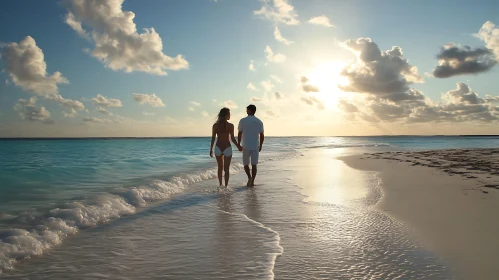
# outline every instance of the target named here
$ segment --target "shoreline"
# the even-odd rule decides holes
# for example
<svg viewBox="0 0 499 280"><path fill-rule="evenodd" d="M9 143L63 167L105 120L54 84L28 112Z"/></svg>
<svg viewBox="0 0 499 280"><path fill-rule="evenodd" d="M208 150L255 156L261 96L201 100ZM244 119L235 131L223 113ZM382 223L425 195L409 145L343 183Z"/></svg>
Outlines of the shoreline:
<svg viewBox="0 0 499 280"><path fill-rule="evenodd" d="M498 170L499 149L456 149L452 150L437 150L417 152L394 152L372 153L342 157L338 158L351 167L360 170L377 172L381 180L382 197L374 207L409 225L414 234L430 249L436 252L453 265L459 279L495 279L499 273L499 238L499 225L496 221L496 214L499 207L499 174Z"/></svg>

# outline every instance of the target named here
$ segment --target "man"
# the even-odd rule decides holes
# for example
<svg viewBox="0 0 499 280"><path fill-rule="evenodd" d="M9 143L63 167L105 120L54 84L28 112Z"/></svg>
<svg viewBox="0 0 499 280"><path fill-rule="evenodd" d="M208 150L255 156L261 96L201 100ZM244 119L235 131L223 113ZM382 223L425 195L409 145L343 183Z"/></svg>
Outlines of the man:
<svg viewBox="0 0 499 280"><path fill-rule="evenodd" d="M255 116L256 109L256 105L249 105L246 109L248 116L240 120L238 127L238 144L241 145L241 140L243 140L243 161L244 169L248 177L247 187L253 187L256 175L257 175L257 167L259 156L259 152L261 151L264 140L264 133L263 122ZM251 175L249 166L250 162L252 166Z"/></svg>

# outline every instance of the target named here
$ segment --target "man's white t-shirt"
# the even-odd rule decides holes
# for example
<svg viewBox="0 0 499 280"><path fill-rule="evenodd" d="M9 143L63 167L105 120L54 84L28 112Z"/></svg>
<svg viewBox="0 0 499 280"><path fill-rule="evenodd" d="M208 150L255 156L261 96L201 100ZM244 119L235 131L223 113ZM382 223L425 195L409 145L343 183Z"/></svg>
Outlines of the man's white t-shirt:
<svg viewBox="0 0 499 280"><path fill-rule="evenodd" d="M264 131L263 122L256 117L252 115L248 115L247 117L241 119L238 126L238 130L243 133L242 138L242 145L245 150L259 150L259 134Z"/></svg>

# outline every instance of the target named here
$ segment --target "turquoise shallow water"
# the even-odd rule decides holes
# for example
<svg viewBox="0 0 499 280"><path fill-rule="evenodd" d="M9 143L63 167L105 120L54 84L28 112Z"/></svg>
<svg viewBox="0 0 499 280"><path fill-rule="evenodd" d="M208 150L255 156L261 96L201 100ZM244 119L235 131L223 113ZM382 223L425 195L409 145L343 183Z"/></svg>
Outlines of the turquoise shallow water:
<svg viewBox="0 0 499 280"><path fill-rule="evenodd" d="M0 270L11 268L16 261L40 254L46 249L61 243L66 236L79 230L115 221L124 216L130 215L155 203L168 200L171 196L185 192L188 185L216 177L215 160L209 157L209 138L177 138L173 139L74 139L44 140L0 140ZM421 150L451 148L472 148L499 147L499 137L314 137L276 138L268 137L261 157L263 162L282 159L295 156L305 149L324 148L362 147L366 149L387 150ZM240 155L236 153L232 167L233 174L242 170Z"/></svg>

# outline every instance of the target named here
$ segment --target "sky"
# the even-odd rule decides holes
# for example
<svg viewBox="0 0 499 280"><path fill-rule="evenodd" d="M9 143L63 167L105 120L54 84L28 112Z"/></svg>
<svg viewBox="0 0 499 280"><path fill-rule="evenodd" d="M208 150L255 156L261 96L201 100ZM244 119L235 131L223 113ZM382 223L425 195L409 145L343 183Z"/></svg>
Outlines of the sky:
<svg viewBox="0 0 499 280"><path fill-rule="evenodd" d="M0 137L136 137L209 136L218 111L225 106L231 109L233 123L246 116L245 107L251 103L257 106L256 114L264 123L266 136L297 136L499 134L499 10L499 2L494 0L465 1L461 0L420 1L360 0L341 1L333 0L114 0L5 0L0 4Z"/></svg>

